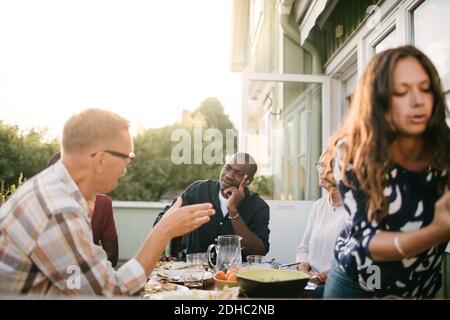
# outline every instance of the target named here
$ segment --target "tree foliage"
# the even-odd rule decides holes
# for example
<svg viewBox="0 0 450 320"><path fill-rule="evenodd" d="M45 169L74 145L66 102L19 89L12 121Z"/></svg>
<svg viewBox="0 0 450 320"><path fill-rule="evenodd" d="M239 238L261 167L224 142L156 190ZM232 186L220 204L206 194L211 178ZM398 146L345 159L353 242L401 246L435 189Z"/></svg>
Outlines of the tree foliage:
<svg viewBox="0 0 450 320"><path fill-rule="evenodd" d="M40 130L32 129L27 132L21 132L17 126L8 125L0 121L0 182L3 182L4 188L8 188L16 183L22 175L24 179L29 179L41 171L46 168L47 162L51 155L59 149L58 142L55 140L49 142L45 141L46 130Z"/></svg>
<svg viewBox="0 0 450 320"><path fill-rule="evenodd" d="M251 187L252 191L259 193L260 195L265 197L266 198L271 199L273 198L274 190L274 177L275 176L272 175L268 176L256 176L250 187Z"/></svg>

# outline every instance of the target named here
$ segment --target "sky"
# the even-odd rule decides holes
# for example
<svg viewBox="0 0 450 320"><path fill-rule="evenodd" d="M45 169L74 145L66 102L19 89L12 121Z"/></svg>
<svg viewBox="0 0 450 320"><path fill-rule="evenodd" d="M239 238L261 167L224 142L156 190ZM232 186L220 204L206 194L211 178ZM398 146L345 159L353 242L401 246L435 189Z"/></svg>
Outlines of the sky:
<svg viewBox="0 0 450 320"><path fill-rule="evenodd" d="M180 120L182 109L193 110L208 96L217 96L233 122L239 125L241 98L241 75L229 71L229 58L231 39L231 0L173 0L169 1L107 0L0 0L0 120L26 129L31 127L48 128L50 137L59 136L64 123L72 114L91 107L106 109L117 112L131 121L133 132L142 127L160 127Z"/></svg>

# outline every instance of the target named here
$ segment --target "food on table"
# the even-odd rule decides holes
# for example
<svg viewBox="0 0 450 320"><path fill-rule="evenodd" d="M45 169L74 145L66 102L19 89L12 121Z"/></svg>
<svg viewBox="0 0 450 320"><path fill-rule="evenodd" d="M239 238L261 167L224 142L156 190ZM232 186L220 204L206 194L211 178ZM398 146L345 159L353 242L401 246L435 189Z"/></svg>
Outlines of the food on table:
<svg viewBox="0 0 450 320"><path fill-rule="evenodd" d="M216 271L215 278L215 279L222 280L226 280L226 274L222 271L218 271L217 273Z"/></svg>
<svg viewBox="0 0 450 320"><path fill-rule="evenodd" d="M230 272L227 276L227 281L237 282L237 278L236 273L232 272Z"/></svg>
<svg viewBox="0 0 450 320"><path fill-rule="evenodd" d="M237 274L238 274L245 271L247 269L243 268L230 268L226 273L223 271L217 271L214 276L215 279L218 280L224 281L237 282Z"/></svg>
<svg viewBox="0 0 450 320"><path fill-rule="evenodd" d="M205 280L213 278L213 273L201 270L195 270L187 268L188 269L174 270L156 270L152 272L151 277L159 281L164 280L171 282L180 283L191 280Z"/></svg>
<svg viewBox="0 0 450 320"><path fill-rule="evenodd" d="M155 269L164 270L178 270L188 268L189 266L186 262L182 261L168 261L166 262L160 261L156 264Z"/></svg>
<svg viewBox="0 0 450 320"><path fill-rule="evenodd" d="M268 269L263 269L261 270L250 270L244 273L239 274L241 278L243 278L255 281L267 283L285 281L289 281L301 279L308 279L309 277L308 275L302 272L293 270Z"/></svg>
<svg viewBox="0 0 450 320"><path fill-rule="evenodd" d="M247 269L243 268L229 268L226 273L224 271L220 271L216 272L214 276L215 284L216 289L224 290L225 288L238 287L238 282L237 275L242 272L243 272Z"/></svg>
<svg viewBox="0 0 450 320"><path fill-rule="evenodd" d="M153 295L149 295L149 300L218 300L216 299L222 300L237 299L239 294L239 287L232 288L225 288L219 291L205 290L189 290L185 291L177 290L175 291L158 293Z"/></svg>
<svg viewBox="0 0 450 320"><path fill-rule="evenodd" d="M177 286L174 284L169 282L159 281L154 279L150 279L145 285L144 288L144 293L147 294L152 294L165 291L172 291L176 290Z"/></svg>

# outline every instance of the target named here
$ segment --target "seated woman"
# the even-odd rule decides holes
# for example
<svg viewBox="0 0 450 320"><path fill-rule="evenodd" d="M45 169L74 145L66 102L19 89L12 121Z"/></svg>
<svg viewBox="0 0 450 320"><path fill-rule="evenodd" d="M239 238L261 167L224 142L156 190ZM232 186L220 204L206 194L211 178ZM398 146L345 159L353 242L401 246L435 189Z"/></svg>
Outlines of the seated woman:
<svg viewBox="0 0 450 320"><path fill-rule="evenodd" d="M326 166L328 155L328 149L322 155L316 165L319 175L319 185L328 191L328 195L323 196L313 204L304 236L296 251L296 262L303 262L298 267L299 270L309 274L314 275L313 281L317 283L316 289L312 291L307 291L308 296L315 298L322 298L324 287L333 257L333 250L338 235L343 228L346 217L346 213L342 205L341 199L333 178L331 170L327 170Z"/></svg>

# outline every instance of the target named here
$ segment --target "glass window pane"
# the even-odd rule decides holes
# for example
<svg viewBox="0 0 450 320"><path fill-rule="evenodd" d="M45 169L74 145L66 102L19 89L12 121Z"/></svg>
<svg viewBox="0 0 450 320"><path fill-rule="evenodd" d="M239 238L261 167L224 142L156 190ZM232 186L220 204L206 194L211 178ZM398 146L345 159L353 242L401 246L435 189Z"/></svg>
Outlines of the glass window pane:
<svg viewBox="0 0 450 320"><path fill-rule="evenodd" d="M378 53L384 50L398 46L398 43L396 37L396 31L394 28L390 33L385 36L375 47L375 53Z"/></svg>
<svg viewBox="0 0 450 320"><path fill-rule="evenodd" d="M309 131L310 117L310 113L309 109L304 108L300 114L300 136L299 138L300 142L299 149L299 153L300 155L304 155L307 153L308 149L308 143L310 143L308 136Z"/></svg>
<svg viewBox="0 0 450 320"><path fill-rule="evenodd" d="M290 160L294 157L295 157L296 143L297 136L294 129L294 118L292 118L288 121L287 126L286 138L287 142L286 145L288 149L287 151L288 157L289 161Z"/></svg>
<svg viewBox="0 0 450 320"><path fill-rule="evenodd" d="M344 83L344 107L343 112L344 110L344 115L346 114L349 108L353 94L355 91L357 87L357 83L358 79L357 77L357 73L356 72L348 78Z"/></svg>
<svg viewBox="0 0 450 320"><path fill-rule="evenodd" d="M288 168L287 177L286 177L288 182L287 189L287 200L292 200L296 199L295 194L296 188L295 183L296 169L296 165L294 160L290 160L292 161L288 161Z"/></svg>
<svg viewBox="0 0 450 320"><path fill-rule="evenodd" d="M273 181L273 193L269 196L275 200L315 200L320 193L320 188L317 183L317 175L314 165L321 152L321 133L322 85L303 82L291 82L256 80L249 80L247 88L246 115L246 134L239 136L245 139L245 151L250 153L258 163L258 175L264 176ZM260 138L261 134L268 134L271 136ZM269 125L271 130L261 130ZM281 93L284 99L278 99ZM255 187L255 182L251 185Z"/></svg>
<svg viewBox="0 0 450 320"><path fill-rule="evenodd" d="M252 24L252 32L255 33L256 33L258 26L259 26L262 15L262 4L261 0L253 0L252 3L252 18L251 16Z"/></svg>
<svg viewBox="0 0 450 320"><path fill-rule="evenodd" d="M299 163L300 166L298 174L299 174L299 191L298 189L299 195L299 199L304 199L305 190L306 180L306 157L301 157Z"/></svg>
<svg viewBox="0 0 450 320"><path fill-rule="evenodd" d="M413 15L414 42L417 47L429 56L439 72L444 84L446 90L450 89L450 21L449 17L450 7L450 1L446 0L433 0L424 2L414 10Z"/></svg>

